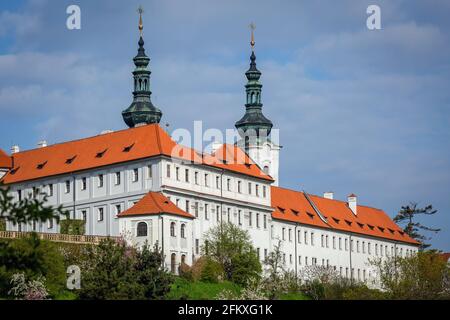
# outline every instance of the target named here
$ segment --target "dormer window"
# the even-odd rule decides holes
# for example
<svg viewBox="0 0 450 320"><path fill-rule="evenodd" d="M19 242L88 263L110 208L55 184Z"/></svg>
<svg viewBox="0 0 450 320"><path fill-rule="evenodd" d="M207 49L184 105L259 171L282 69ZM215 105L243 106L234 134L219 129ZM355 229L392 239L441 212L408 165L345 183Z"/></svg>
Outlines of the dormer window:
<svg viewBox="0 0 450 320"><path fill-rule="evenodd" d="M44 162L37 165L37 169L43 169L44 167L47 163L47 161Z"/></svg>
<svg viewBox="0 0 450 320"><path fill-rule="evenodd" d="M15 174L20 168L20 166L16 168L13 168L9 173L11 174Z"/></svg>
<svg viewBox="0 0 450 320"><path fill-rule="evenodd" d="M364 224L362 223L360 223L358 222L359 227L362 228L363 228Z"/></svg>
<svg viewBox="0 0 450 320"><path fill-rule="evenodd" d="M104 149L104 150L97 153L96 156L98 158L104 157L103 156L107 150L108 149Z"/></svg>
<svg viewBox="0 0 450 320"><path fill-rule="evenodd" d="M333 217L333 219L335 222L335 223L339 224L340 221L341 220Z"/></svg>
<svg viewBox="0 0 450 320"><path fill-rule="evenodd" d="M75 160L76 156L76 155L70 158L66 159L65 163L68 164L70 164Z"/></svg>
<svg viewBox="0 0 450 320"><path fill-rule="evenodd" d="M277 207L278 209L281 213L285 213L285 208L279 207L280 206Z"/></svg>
<svg viewBox="0 0 450 320"><path fill-rule="evenodd" d="M123 148L123 152L129 152L133 147L135 143L132 143L132 144Z"/></svg>
<svg viewBox="0 0 450 320"><path fill-rule="evenodd" d="M346 220L344 221L348 224L347 225L351 226L352 224L352 222L348 220Z"/></svg>
<svg viewBox="0 0 450 320"><path fill-rule="evenodd" d="M307 214L312 220L314 217L315 216L311 213L307 212Z"/></svg>
<svg viewBox="0 0 450 320"><path fill-rule="evenodd" d="M298 216L299 215L299 211L292 209L291 210L294 214L294 215Z"/></svg>

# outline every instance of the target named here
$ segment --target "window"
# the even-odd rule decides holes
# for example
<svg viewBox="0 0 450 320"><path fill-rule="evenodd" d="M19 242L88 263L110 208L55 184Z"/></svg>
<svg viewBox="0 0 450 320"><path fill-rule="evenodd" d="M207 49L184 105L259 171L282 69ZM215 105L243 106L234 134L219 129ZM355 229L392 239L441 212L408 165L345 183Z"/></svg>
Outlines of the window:
<svg viewBox="0 0 450 320"><path fill-rule="evenodd" d="M199 247L200 247L199 244L199 239L195 239L195 253L198 254L199 254L199 250L200 252Z"/></svg>
<svg viewBox="0 0 450 320"><path fill-rule="evenodd" d="M227 191L231 191L231 179L229 178L227 178Z"/></svg>
<svg viewBox="0 0 450 320"><path fill-rule="evenodd" d="M70 182L71 181L67 180L65 182L65 193L70 193Z"/></svg>
<svg viewBox="0 0 450 320"><path fill-rule="evenodd" d="M181 238L184 238L182 239L186 238L186 226L183 222L183 224L181 224L180 233Z"/></svg>
<svg viewBox="0 0 450 320"><path fill-rule="evenodd" d="M321 247L324 247L324 235L321 235Z"/></svg>
<svg viewBox="0 0 450 320"><path fill-rule="evenodd" d="M98 208L98 221L103 221L104 219L104 208Z"/></svg>
<svg viewBox="0 0 450 320"><path fill-rule="evenodd" d="M268 251L265 247L264 252L264 259L268 258L267 257Z"/></svg>
<svg viewBox="0 0 450 320"><path fill-rule="evenodd" d="M173 253L171 255L171 272L174 273L176 272L176 255L177 254Z"/></svg>
<svg viewBox="0 0 450 320"><path fill-rule="evenodd" d="M292 241L292 229L289 228L288 232L289 240L290 241Z"/></svg>
<svg viewBox="0 0 450 320"><path fill-rule="evenodd" d="M22 190L18 189L20 190L17 190L17 192L18 200L21 201L22 199Z"/></svg>
<svg viewBox="0 0 450 320"><path fill-rule="evenodd" d="M117 216L118 215L119 215L121 211L121 206L122 205L118 204L116 206L115 204L116 218Z"/></svg>
<svg viewBox="0 0 450 320"><path fill-rule="evenodd" d="M259 197L259 186L257 183L255 186L255 192L257 197Z"/></svg>
<svg viewBox="0 0 450 320"><path fill-rule="evenodd" d="M153 176L153 174L152 165L148 165L147 168L147 178L151 179Z"/></svg>
<svg viewBox="0 0 450 320"><path fill-rule="evenodd" d="M248 218L248 226L251 227L252 225L252 213L253 212L249 211Z"/></svg>
<svg viewBox="0 0 450 320"><path fill-rule="evenodd" d="M350 240L350 247L352 253L354 250L354 241L352 240Z"/></svg>
<svg viewBox="0 0 450 320"><path fill-rule="evenodd" d="M302 261L301 256L300 254L298 257L298 264L301 265L302 265Z"/></svg>
<svg viewBox="0 0 450 320"><path fill-rule="evenodd" d="M263 215L263 221L264 229L267 229L267 215Z"/></svg>
<svg viewBox="0 0 450 320"><path fill-rule="evenodd" d="M227 208L227 221L230 222L231 222L231 209L229 208Z"/></svg>
<svg viewBox="0 0 450 320"><path fill-rule="evenodd" d="M179 173L179 169L181 168L177 167L176 168L176 180L179 181L180 180Z"/></svg>
<svg viewBox="0 0 450 320"><path fill-rule="evenodd" d="M380 245L380 255L383 256L383 245Z"/></svg>
<svg viewBox="0 0 450 320"><path fill-rule="evenodd" d="M301 232L299 229L297 232L297 242L300 243L301 243Z"/></svg>
<svg viewBox="0 0 450 320"><path fill-rule="evenodd" d="M204 176L204 184L207 188L209 185L209 178L207 173L205 173Z"/></svg>
<svg viewBox="0 0 450 320"><path fill-rule="evenodd" d="M35 231L36 231L36 221L33 221L32 224L32 230Z"/></svg>
<svg viewBox="0 0 450 320"><path fill-rule="evenodd" d="M138 168L134 168L136 169L133 169L133 175L132 182L137 182L139 179L139 173Z"/></svg>
<svg viewBox="0 0 450 320"><path fill-rule="evenodd" d="M143 222L139 222L137 225L137 237L146 237L147 235L147 223Z"/></svg>
<svg viewBox="0 0 450 320"><path fill-rule="evenodd" d="M378 255L378 244L375 244L375 255L379 256Z"/></svg>
<svg viewBox="0 0 450 320"><path fill-rule="evenodd" d="M312 231L310 235L311 237L311 245L314 246L314 234Z"/></svg>
<svg viewBox="0 0 450 320"><path fill-rule="evenodd" d="M361 242L357 241L357 253L361 252L360 251L360 243Z"/></svg>
<svg viewBox="0 0 450 320"><path fill-rule="evenodd" d="M103 174L99 174L101 175L98 175L98 188L102 188L104 184Z"/></svg>
<svg viewBox="0 0 450 320"><path fill-rule="evenodd" d="M208 217L209 213L209 205L207 204L204 205L205 215L205 220L209 220L209 215Z"/></svg>
<svg viewBox="0 0 450 320"><path fill-rule="evenodd" d="M260 249L258 246L257 251L257 255L259 261L260 258Z"/></svg>
<svg viewBox="0 0 450 320"><path fill-rule="evenodd" d="M86 221L87 217L87 211L86 210L82 210L82 217L83 221Z"/></svg>
<svg viewBox="0 0 450 320"><path fill-rule="evenodd" d="M257 213L256 216L256 227L259 228L260 227L259 220L259 213Z"/></svg>
<svg viewBox="0 0 450 320"><path fill-rule="evenodd" d="M189 200L186 200L185 203L186 206L184 207L186 208L185 211L189 213L190 211L190 204Z"/></svg>
<svg viewBox="0 0 450 320"><path fill-rule="evenodd" d="M176 236L175 231L175 222L171 222L170 225L170 235L171 237L175 237Z"/></svg>
<svg viewBox="0 0 450 320"><path fill-rule="evenodd" d="M345 251L348 251L348 239L345 239Z"/></svg>
<svg viewBox="0 0 450 320"><path fill-rule="evenodd" d="M292 254L291 253L289 257L290 263L291 265L293 262Z"/></svg>
<svg viewBox="0 0 450 320"><path fill-rule="evenodd" d="M198 174L199 174L196 170L194 173L194 182L197 186L199 183L198 178Z"/></svg>
<svg viewBox="0 0 450 320"><path fill-rule="evenodd" d="M81 181L82 182L81 185L81 190L86 190L87 188L87 182L86 177L83 177Z"/></svg>
<svg viewBox="0 0 450 320"><path fill-rule="evenodd" d="M53 196L53 192L54 192L53 188L53 184L49 184L48 187L48 196L51 197Z"/></svg>
<svg viewBox="0 0 450 320"><path fill-rule="evenodd" d="M363 241L362 244L362 252L365 253L366 251L365 245L365 241Z"/></svg>
<svg viewBox="0 0 450 320"><path fill-rule="evenodd" d="M263 168L263 172L266 174L269 174L269 166L265 165Z"/></svg>
<svg viewBox="0 0 450 320"><path fill-rule="evenodd" d="M307 231L304 231L304 242L307 246L308 242L308 236Z"/></svg>
<svg viewBox="0 0 450 320"><path fill-rule="evenodd" d="M39 192L39 188L35 187L33 187L32 190L32 197L35 198L38 196Z"/></svg>
<svg viewBox="0 0 450 320"><path fill-rule="evenodd" d="M241 225L242 225L241 216L241 212L242 214L241 210L238 210L238 224Z"/></svg>
<svg viewBox="0 0 450 320"><path fill-rule="evenodd" d="M185 169L185 182L189 182L189 169Z"/></svg>
<svg viewBox="0 0 450 320"><path fill-rule="evenodd" d="M115 175L115 185L120 185L121 183L121 176L120 172L116 172Z"/></svg>
<svg viewBox="0 0 450 320"><path fill-rule="evenodd" d="M336 238L334 235L332 239L333 245L333 249L336 249Z"/></svg>
<svg viewBox="0 0 450 320"><path fill-rule="evenodd" d="M219 189L220 189L220 177L218 176L216 176L216 188Z"/></svg>
<svg viewBox="0 0 450 320"><path fill-rule="evenodd" d="M274 239L274 227L275 226L271 225L271 238Z"/></svg>
<svg viewBox="0 0 450 320"><path fill-rule="evenodd" d="M194 204L194 211L195 217L198 217L199 215L199 204L200 203L196 202Z"/></svg>
<svg viewBox="0 0 450 320"><path fill-rule="evenodd" d="M252 185L249 181L248 186L248 194L251 195L252 193Z"/></svg>
<svg viewBox="0 0 450 320"><path fill-rule="evenodd" d="M342 250L342 239L340 236L338 242L339 240L339 250Z"/></svg>
<svg viewBox="0 0 450 320"><path fill-rule="evenodd" d="M308 265L308 257L305 257L305 265Z"/></svg>
<svg viewBox="0 0 450 320"><path fill-rule="evenodd" d="M167 178L170 178L171 176L171 168L170 164L167 164L166 167L166 174Z"/></svg>
<svg viewBox="0 0 450 320"><path fill-rule="evenodd" d="M282 239L284 242L285 238L285 229L283 226L282 231Z"/></svg>
<svg viewBox="0 0 450 320"><path fill-rule="evenodd" d="M241 193L241 181L238 181L238 193Z"/></svg>
<svg viewBox="0 0 450 320"><path fill-rule="evenodd" d="M326 235L326 248L329 248L329 237L330 236Z"/></svg>
<svg viewBox="0 0 450 320"><path fill-rule="evenodd" d="M372 243L368 242L368 252L369 256L371 253L371 244Z"/></svg>
<svg viewBox="0 0 450 320"><path fill-rule="evenodd" d="M218 204L216 207L216 219L218 223L221 219L220 218L221 212L220 207Z"/></svg>
<svg viewBox="0 0 450 320"><path fill-rule="evenodd" d="M266 198L266 192L267 194L266 187L266 186L263 186L263 197Z"/></svg>
<svg viewBox="0 0 450 320"><path fill-rule="evenodd" d="M52 229L53 227L53 219L49 219L51 220L48 220L48 229Z"/></svg>

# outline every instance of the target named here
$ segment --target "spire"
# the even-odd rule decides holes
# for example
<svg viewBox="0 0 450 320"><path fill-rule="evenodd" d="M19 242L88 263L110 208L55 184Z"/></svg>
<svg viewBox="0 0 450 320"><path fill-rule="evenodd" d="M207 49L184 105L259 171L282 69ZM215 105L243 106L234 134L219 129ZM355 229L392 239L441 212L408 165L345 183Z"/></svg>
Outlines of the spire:
<svg viewBox="0 0 450 320"><path fill-rule="evenodd" d="M134 81L133 101L127 109L122 112L122 115L125 122L129 127L133 127L139 124L159 123L163 113L151 103L150 78L151 71L147 68L150 61L149 57L145 54L144 41L142 36L143 30L142 13L144 12L141 6L138 8L139 18L138 30L140 35L138 43L138 53L133 59L135 66L133 73L132 71Z"/></svg>
<svg viewBox="0 0 450 320"><path fill-rule="evenodd" d="M256 66L256 56L254 50L255 43L254 34L255 25L251 22L250 26L251 32L251 39L250 43L252 52L250 58L250 66L245 74L248 81L245 86L246 92L246 111L244 115L240 120L236 122L235 126L238 130L241 136L248 138L254 137L263 138L269 135L273 125L271 121L264 116L262 112L262 104L261 99L262 85L259 81L261 73Z"/></svg>

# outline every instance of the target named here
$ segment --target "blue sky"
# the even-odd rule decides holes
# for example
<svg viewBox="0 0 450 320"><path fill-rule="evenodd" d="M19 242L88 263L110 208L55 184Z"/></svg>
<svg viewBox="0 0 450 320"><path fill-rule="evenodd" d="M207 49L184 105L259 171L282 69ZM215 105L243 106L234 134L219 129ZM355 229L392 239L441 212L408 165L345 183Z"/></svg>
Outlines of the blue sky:
<svg viewBox="0 0 450 320"><path fill-rule="evenodd" d="M151 59L153 101L163 112L162 123L170 123L170 128L192 128L193 121L202 119L204 128L231 128L244 112L244 74L249 62L249 22L255 22L257 64L262 73L264 113L280 130L280 141L282 145L280 178L282 186L317 194L332 190L338 199L345 199L348 194L357 193L360 203L381 208L393 216L402 205L414 200L423 206L431 203L439 213L421 222L443 230L431 240L435 248L450 251L450 35L450 2L445 0L415 1L410 0L370 1L202 1L198 0L132 1L93 1L29 0L25 1L1 1L0 9L0 148L8 151L14 143L25 149L33 148L41 138L53 143L98 134L101 130L126 128L120 114L131 102L131 85L132 57L136 54L138 37L136 7L143 4L145 47ZM382 30L370 31L366 28L366 7L375 3L381 7ZM81 30L66 29L66 7L74 3L81 7Z"/></svg>

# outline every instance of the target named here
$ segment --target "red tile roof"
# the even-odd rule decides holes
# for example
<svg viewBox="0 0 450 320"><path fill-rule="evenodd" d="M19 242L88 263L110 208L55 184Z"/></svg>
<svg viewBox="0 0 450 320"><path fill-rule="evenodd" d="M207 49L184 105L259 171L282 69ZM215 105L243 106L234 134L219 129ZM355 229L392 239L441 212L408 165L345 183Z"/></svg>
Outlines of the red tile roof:
<svg viewBox="0 0 450 320"><path fill-rule="evenodd" d="M312 195L307 195L313 204L327 221L325 224L316 213L303 192L295 191L272 186L271 192L272 198L272 205L275 209L272 216L276 219L282 219L300 223L355 233L418 245L417 241L411 238L397 225L393 221L385 212L379 209L358 205L356 217L348 206L346 202ZM288 209L294 209L301 212L298 216L291 216ZM309 211L315 214L314 218L310 219L308 214L304 215ZM285 214L279 211L279 207L285 208Z"/></svg>
<svg viewBox="0 0 450 320"><path fill-rule="evenodd" d="M12 167L12 163L11 158L8 154L1 149L0 150L0 168L3 169L8 169Z"/></svg>
<svg viewBox="0 0 450 320"><path fill-rule="evenodd" d="M134 216L139 215L151 215L168 214L175 215L188 218L193 218L195 217L179 208L160 192L148 192L145 196L138 201L134 206L120 213L118 217Z"/></svg>
<svg viewBox="0 0 450 320"><path fill-rule="evenodd" d="M178 144L157 124L147 125L99 135L83 139L66 142L35 149L14 153L14 168L5 175L3 182L7 184L74 172L140 159L161 155L170 156L184 160L204 164L223 169L271 181L274 179L267 175L248 158L250 165L233 161L225 163L216 156L199 153L192 149ZM230 151L235 146L225 147ZM238 154L243 152L239 149Z"/></svg>

